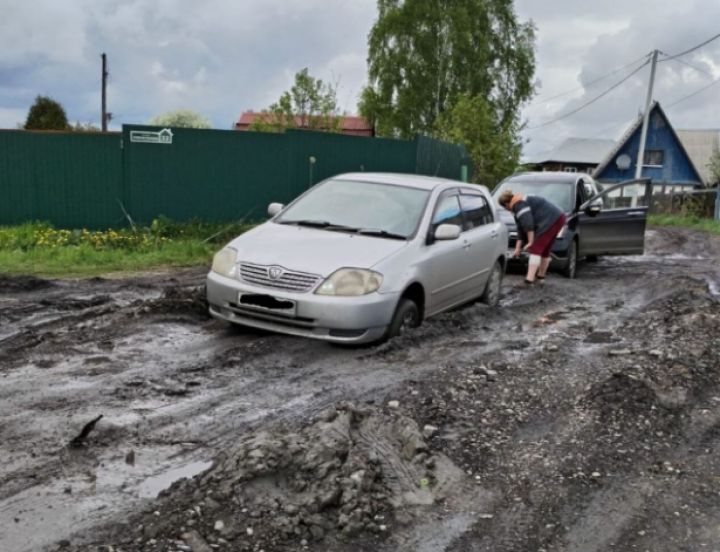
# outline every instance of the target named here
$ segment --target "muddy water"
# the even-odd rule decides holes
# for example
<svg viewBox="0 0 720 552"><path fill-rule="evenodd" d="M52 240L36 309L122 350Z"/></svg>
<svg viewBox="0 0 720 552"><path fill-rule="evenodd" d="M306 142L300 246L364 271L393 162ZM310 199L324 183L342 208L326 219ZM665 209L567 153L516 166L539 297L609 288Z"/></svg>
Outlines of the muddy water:
<svg viewBox="0 0 720 552"><path fill-rule="evenodd" d="M719 246L717 241L693 232L659 230L648 234L648 255L584 264L575 282L553 277L542 287L526 290L517 274L506 277L501 310L490 310L479 304L435 318L409 336L378 347L350 350L310 341L231 328L205 317L199 299L202 270L130 279L57 282L0 280L0 457L0 550L34 551L123 516L147 504L176 478L189 477L207 468L212 458L258 428L277 419L300 420L341 399L379 402L396 390L399 394L447 365L476 363L490 356L520 364L547 350L571 348L572 353L589 360L563 376L563 385L582 387L596 368L594 356L609 346L603 336L614 336L610 345L620 350L634 347L634 335L622 331L625 320L643 310L646 305L690 282L703 282L711 295L720 289ZM430 526L436 535L411 534L397 542L398 549L445 549L471 526L474 516L461 513ZM86 423L100 414L104 416L79 449L68 446ZM525 428L527 436L541 436L551 431L541 423ZM570 338L581 333L584 337L581 346Z"/></svg>

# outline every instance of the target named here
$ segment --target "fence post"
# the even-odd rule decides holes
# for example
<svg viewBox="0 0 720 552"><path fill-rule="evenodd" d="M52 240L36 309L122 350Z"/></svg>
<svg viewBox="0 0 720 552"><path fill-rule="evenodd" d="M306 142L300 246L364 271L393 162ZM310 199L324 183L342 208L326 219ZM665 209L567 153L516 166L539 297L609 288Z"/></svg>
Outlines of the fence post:
<svg viewBox="0 0 720 552"><path fill-rule="evenodd" d="M464 182L468 182L468 166L464 163L461 167L461 180Z"/></svg>
<svg viewBox="0 0 720 552"><path fill-rule="evenodd" d="M716 189L715 210L714 216L715 220L720 220L720 185L719 183Z"/></svg>

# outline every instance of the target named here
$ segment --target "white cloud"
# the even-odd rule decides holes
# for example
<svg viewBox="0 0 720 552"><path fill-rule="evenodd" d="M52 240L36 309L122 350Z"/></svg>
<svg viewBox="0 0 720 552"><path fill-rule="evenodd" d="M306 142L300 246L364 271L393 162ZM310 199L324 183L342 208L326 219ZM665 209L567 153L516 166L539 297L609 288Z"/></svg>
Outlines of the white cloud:
<svg viewBox="0 0 720 552"><path fill-rule="evenodd" d="M532 17L538 27L538 58L537 75L543 86L537 97L524 111L524 116L531 127L547 122L588 102L628 74L631 68L567 96L548 102L542 98L586 84L638 58L656 48L671 54L686 50L718 32L716 23L720 18L720 4L710 0L695 0L679 3L638 0L631 3L612 0L600 3L556 0L552 3L520 0L517 8L522 17ZM720 85L683 103L669 107L672 102L701 88L720 74L720 40L681 59L697 68L692 68L678 61L666 61L658 65L654 98L666 106L671 121L676 128L720 126L720 109L716 100ZM554 145L569 136L616 138L632 121L644 104L649 76L649 67L645 67L625 83L597 102L562 121L524 134L530 142L525 149L526 154L532 154ZM710 75L705 75L696 69L706 71Z"/></svg>
<svg viewBox="0 0 720 552"><path fill-rule="evenodd" d="M4 108L0 107L0 128L16 128L18 124L24 124L27 116L27 111L23 109Z"/></svg>

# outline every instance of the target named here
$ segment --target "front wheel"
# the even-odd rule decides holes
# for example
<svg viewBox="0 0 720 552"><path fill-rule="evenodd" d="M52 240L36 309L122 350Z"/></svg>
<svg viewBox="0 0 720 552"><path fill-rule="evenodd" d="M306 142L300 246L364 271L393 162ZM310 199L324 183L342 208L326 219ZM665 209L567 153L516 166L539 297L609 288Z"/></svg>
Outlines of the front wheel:
<svg viewBox="0 0 720 552"><path fill-rule="evenodd" d="M392 320L386 337L391 338L401 335L410 329L420 326L420 313L417 305L413 300L402 298L399 303Z"/></svg>
<svg viewBox="0 0 720 552"><path fill-rule="evenodd" d="M497 260L491 271L487 281L485 289L481 297L481 301L485 303L489 306L494 307L498 305L500 299L502 283L504 272L501 262Z"/></svg>
<svg viewBox="0 0 720 552"><path fill-rule="evenodd" d="M578 258L578 244L576 240L573 240L570 247L568 252L568 256L565 267L563 268L562 273L568 278L573 279L576 277Z"/></svg>

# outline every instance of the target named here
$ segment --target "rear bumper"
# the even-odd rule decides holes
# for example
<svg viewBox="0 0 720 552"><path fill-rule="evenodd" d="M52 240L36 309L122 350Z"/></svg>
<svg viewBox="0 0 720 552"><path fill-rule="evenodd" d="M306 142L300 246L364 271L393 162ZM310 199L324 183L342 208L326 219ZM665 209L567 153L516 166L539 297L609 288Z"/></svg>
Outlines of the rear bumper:
<svg viewBox="0 0 720 552"><path fill-rule="evenodd" d="M573 239L574 235L568 232L561 238L557 238L553 245L551 252L552 266L564 266L564 263L567 261L569 249ZM509 241L509 247L507 255L508 263L516 265L527 264L529 254L522 252L519 258L513 258L515 242L515 238L511 237Z"/></svg>
<svg viewBox="0 0 720 552"><path fill-rule="evenodd" d="M243 325L264 330L339 343L356 344L369 343L381 339L387 331L399 299L399 294L384 294L374 293L357 297L337 297L321 296L310 293L290 293L250 284L210 272L207 278L207 296L210 314L216 318ZM293 301L296 305L295 312L291 315L276 311L238 304L238 297L240 293L269 295L280 300Z"/></svg>

